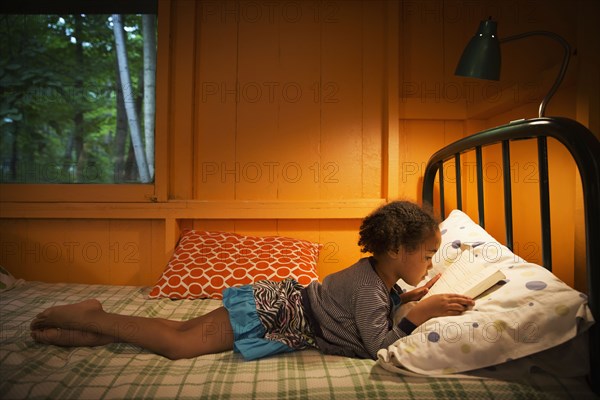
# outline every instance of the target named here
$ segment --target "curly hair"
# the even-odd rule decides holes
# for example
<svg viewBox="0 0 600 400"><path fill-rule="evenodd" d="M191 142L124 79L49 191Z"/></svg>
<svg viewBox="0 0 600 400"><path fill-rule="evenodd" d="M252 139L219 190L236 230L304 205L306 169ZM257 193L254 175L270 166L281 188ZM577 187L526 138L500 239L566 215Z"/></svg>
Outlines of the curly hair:
<svg viewBox="0 0 600 400"><path fill-rule="evenodd" d="M382 254L390 250L395 251L403 247L410 252L414 251L438 229L438 222L430 210L408 201L394 201L380 207L364 218L360 227L358 244L362 253Z"/></svg>

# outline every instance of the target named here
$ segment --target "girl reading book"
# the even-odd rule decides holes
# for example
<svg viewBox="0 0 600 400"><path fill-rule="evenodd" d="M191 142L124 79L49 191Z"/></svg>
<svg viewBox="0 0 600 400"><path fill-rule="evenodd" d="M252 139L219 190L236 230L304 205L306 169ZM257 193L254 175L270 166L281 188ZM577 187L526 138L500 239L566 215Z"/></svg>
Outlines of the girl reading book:
<svg viewBox="0 0 600 400"><path fill-rule="evenodd" d="M239 352L248 360L283 352L315 347L324 353L375 359L378 350L409 334L418 326L432 317L461 314L475 305L471 297L455 294L436 294L416 303L398 324L393 323L394 312L401 303L420 300L439 277L435 277L424 285L404 293L397 284L400 279L413 286L418 284L427 274L440 243L440 234L437 222L430 212L411 202L397 201L382 206L362 220L358 243L363 252L373 254L344 269L326 277L322 283L315 281L304 288L290 277L282 282L262 281L246 286L227 288L223 294L223 306L204 315L185 321L116 314L105 311L98 300L91 299L75 304L51 307L39 314L31 323L31 337L39 343L63 346L96 346L119 342L131 343L171 359L188 358L231 350Z"/></svg>

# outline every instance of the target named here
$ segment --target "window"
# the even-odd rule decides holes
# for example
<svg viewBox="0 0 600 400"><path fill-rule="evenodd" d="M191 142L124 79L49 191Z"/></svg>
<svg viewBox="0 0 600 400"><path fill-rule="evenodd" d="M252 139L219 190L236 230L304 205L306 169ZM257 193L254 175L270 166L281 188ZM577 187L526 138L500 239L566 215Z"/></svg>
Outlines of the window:
<svg viewBox="0 0 600 400"><path fill-rule="evenodd" d="M69 1L37 2L21 0L10 6L9 14L0 15L0 70L0 183L51 184L79 184L152 183L154 174L154 132L156 64L156 1L95 1L85 2Z"/></svg>

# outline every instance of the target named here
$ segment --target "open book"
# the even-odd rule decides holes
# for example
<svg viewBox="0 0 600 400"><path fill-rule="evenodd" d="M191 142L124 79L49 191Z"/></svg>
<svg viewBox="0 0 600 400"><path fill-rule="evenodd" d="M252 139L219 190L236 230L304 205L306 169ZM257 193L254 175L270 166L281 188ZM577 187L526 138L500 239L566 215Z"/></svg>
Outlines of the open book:
<svg viewBox="0 0 600 400"><path fill-rule="evenodd" d="M506 278L503 272L495 267L469 261L470 255L461 253L461 257L454 262L444 271L439 279L430 289L423 299L435 294L450 293L462 294L474 298L493 286L499 281Z"/></svg>

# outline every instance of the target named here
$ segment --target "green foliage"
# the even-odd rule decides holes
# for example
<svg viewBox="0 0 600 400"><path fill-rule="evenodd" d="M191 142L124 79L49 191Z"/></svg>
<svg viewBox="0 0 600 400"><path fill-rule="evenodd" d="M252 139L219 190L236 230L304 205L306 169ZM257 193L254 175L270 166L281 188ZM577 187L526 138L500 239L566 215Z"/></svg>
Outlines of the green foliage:
<svg viewBox="0 0 600 400"><path fill-rule="evenodd" d="M0 15L0 134L0 182L57 183L113 183L117 174L114 169L116 159L128 155L118 154L115 142L117 131L117 74L113 32L110 15ZM125 96L134 99L142 98L142 55L141 16L129 15L124 20L128 38L127 46L132 84Z"/></svg>

